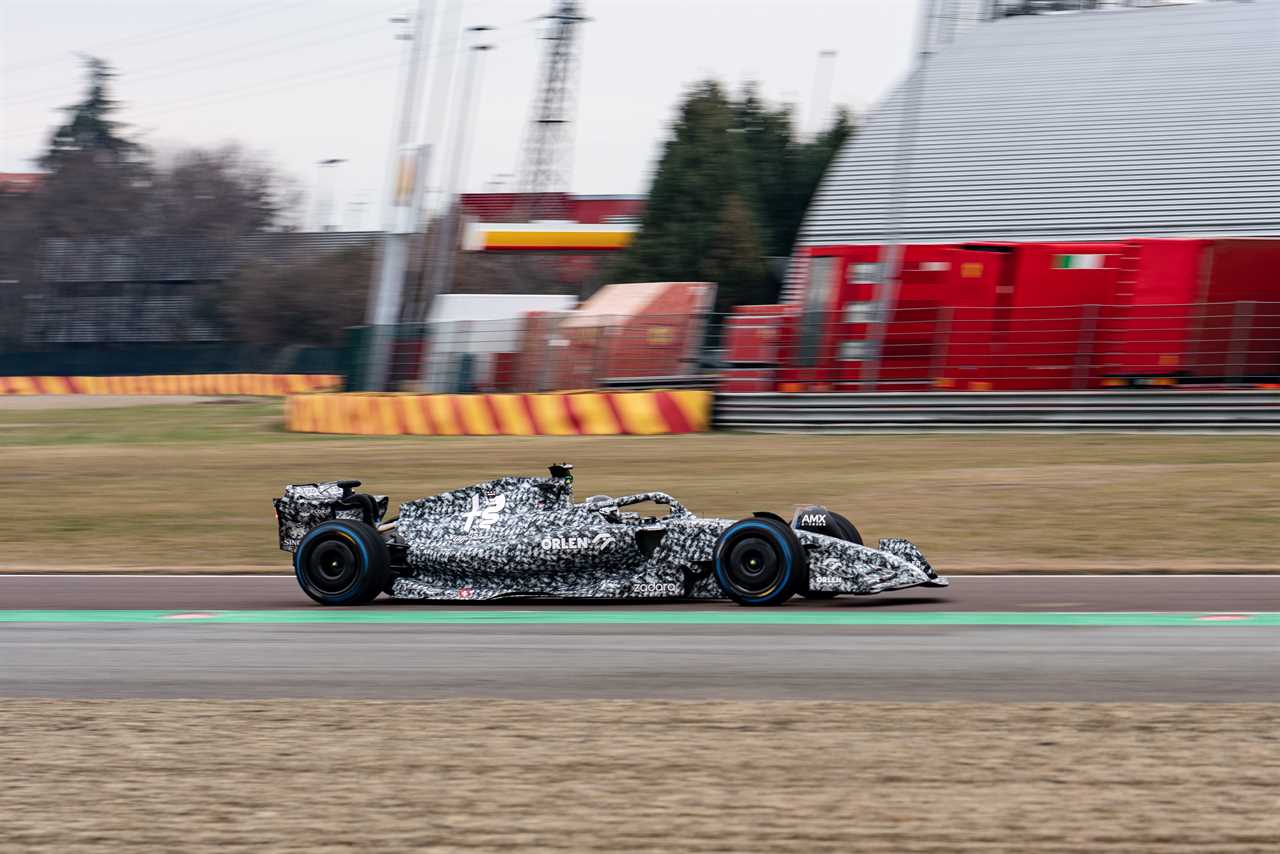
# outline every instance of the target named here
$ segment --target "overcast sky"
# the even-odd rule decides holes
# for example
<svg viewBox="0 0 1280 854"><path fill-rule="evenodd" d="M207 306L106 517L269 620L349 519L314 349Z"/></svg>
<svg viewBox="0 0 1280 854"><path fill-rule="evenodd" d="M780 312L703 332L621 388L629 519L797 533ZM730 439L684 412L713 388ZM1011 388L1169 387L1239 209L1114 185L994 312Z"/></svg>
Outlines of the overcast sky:
<svg viewBox="0 0 1280 854"><path fill-rule="evenodd" d="M307 225L314 225L318 159L345 158L334 175L336 211L345 227L375 227L388 154L403 43L389 17L416 8L414 0L4 0L0 4L0 171L30 171L58 116L56 109L79 98L83 79L76 52L91 52L110 61L119 73L114 94L124 104L120 116L144 141L160 150L238 140L295 176L308 192ZM801 118L807 121L819 50L837 50L831 101L865 111L907 67L917 0L584 0L591 21L583 26L571 189L582 194L644 193L678 101L689 83L712 76L734 87L756 79L769 99L796 103ZM497 26L486 38L496 47L483 58L480 95L464 189L481 190L515 173L538 73L542 25L530 20L550 10L553 0L463 0L463 24Z"/></svg>

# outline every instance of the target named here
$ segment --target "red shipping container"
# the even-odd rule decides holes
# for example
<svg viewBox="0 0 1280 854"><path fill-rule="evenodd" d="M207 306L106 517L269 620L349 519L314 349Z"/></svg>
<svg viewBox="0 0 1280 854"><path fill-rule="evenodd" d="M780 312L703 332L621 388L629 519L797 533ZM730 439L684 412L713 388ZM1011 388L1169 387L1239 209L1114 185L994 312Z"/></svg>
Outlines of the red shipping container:
<svg viewBox="0 0 1280 854"><path fill-rule="evenodd" d="M520 343L519 356L514 366L513 386L521 391L542 391L554 389L558 371L558 360L567 343L559 334L560 323L570 313L542 311L524 312Z"/></svg>
<svg viewBox="0 0 1280 854"><path fill-rule="evenodd" d="M1013 268L1011 247L985 245L980 247L958 247L951 252L952 264L947 292L950 304L946 307L938 330L941 337L939 367L934 373L935 385L940 388L958 390L990 389L990 359L997 318L1007 314Z"/></svg>
<svg viewBox="0 0 1280 854"><path fill-rule="evenodd" d="M1116 324L1119 343L1105 374L1125 378L1187 378L1211 381L1272 378L1280 373L1280 239L1147 239L1133 241L1139 261L1129 311Z"/></svg>
<svg viewBox="0 0 1280 854"><path fill-rule="evenodd" d="M870 361L879 349L877 390L919 390L929 385L939 354L939 325L944 319L947 302L944 290L952 264L952 248L944 245L912 245L904 247L900 281L893 304L881 313L877 299L881 247L877 245L818 246L809 250L808 271L792 333L783 335L782 360L786 367L779 372L779 389L786 391L861 391Z"/></svg>
<svg viewBox="0 0 1280 854"><path fill-rule="evenodd" d="M1280 377L1280 239L1227 239L1139 239L1111 242L1051 242L905 246L900 287L880 329L876 280L880 247L869 244L811 248L806 283L779 329L777 387L781 391L861 391L881 333L876 390L915 390L931 379L937 387L961 390L1069 390L1109 386L1119 378L1274 381Z"/></svg>
<svg viewBox="0 0 1280 854"><path fill-rule="evenodd" d="M1092 353L1104 351L1110 346L1101 334L1106 332L1102 307L1116 304L1121 282L1130 266L1124 262L1131 248L1125 243L1025 243L1015 247L1009 310L997 326L993 342L992 387L1023 390L1061 390L1086 389L1097 382Z"/></svg>
<svg viewBox="0 0 1280 854"><path fill-rule="evenodd" d="M492 372L489 385L496 392L512 392L520 389L516 384L518 353L501 352L492 354L491 366Z"/></svg>
<svg viewBox="0 0 1280 854"><path fill-rule="evenodd" d="M707 314L714 300L715 285L708 283L676 282L607 285L565 318L559 329L564 345L557 367L557 389L591 388L610 380L658 380L695 374L702 347Z"/></svg>
<svg viewBox="0 0 1280 854"><path fill-rule="evenodd" d="M785 320L795 310L790 306L782 305L737 306L726 320L723 333L725 367L720 384L721 391L744 392L765 392L774 390L780 355L780 348Z"/></svg>

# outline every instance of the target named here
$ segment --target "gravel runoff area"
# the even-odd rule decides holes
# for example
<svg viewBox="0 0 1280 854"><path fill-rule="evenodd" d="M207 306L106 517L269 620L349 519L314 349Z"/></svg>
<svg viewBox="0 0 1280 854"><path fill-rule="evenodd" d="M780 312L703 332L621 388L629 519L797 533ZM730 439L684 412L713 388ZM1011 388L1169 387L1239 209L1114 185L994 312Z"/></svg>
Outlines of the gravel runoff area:
<svg viewBox="0 0 1280 854"><path fill-rule="evenodd" d="M1280 835L1280 705L1055 704L1051 705L877 704L815 702L451 701L408 703L360 701L0 701L0 850L18 852L184 851L589 851L1180 852L1273 852Z"/></svg>

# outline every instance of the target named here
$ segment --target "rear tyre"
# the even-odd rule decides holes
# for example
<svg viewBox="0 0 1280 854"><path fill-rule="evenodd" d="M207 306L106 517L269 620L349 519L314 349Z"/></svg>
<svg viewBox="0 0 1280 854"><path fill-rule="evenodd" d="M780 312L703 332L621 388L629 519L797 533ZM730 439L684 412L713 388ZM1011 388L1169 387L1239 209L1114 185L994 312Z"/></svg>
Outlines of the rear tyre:
<svg viewBox="0 0 1280 854"><path fill-rule="evenodd" d="M773 606L785 602L802 586L807 575L807 560L797 537L789 527L773 518L754 517L736 522L723 532L717 541L714 552L713 571L719 586L726 596L739 604L749 606Z"/></svg>
<svg viewBox="0 0 1280 854"><path fill-rule="evenodd" d="M363 605L373 601L390 583L390 559L386 543L373 527L361 521L340 519L325 522L314 528L303 537L294 555L295 575L304 593L322 605Z"/></svg>
<svg viewBox="0 0 1280 854"><path fill-rule="evenodd" d="M860 533L849 519L838 513L819 506L814 506L800 511L796 516L794 527L798 530L803 530L836 538L862 545L863 541ZM814 591L802 588L800 595L808 599L823 600L835 598L838 594L832 591Z"/></svg>

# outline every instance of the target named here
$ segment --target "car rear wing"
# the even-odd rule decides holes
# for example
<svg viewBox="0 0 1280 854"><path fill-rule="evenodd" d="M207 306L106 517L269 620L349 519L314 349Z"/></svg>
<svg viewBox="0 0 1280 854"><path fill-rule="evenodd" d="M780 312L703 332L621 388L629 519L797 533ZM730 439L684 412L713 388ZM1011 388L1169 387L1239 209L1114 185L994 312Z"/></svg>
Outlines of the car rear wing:
<svg viewBox="0 0 1280 854"><path fill-rule="evenodd" d="M354 492L361 482L354 479L319 483L286 485L283 496L273 501L278 525L279 545L283 551L293 552L307 532L323 522L335 519L358 520L377 528L388 508L388 497Z"/></svg>

